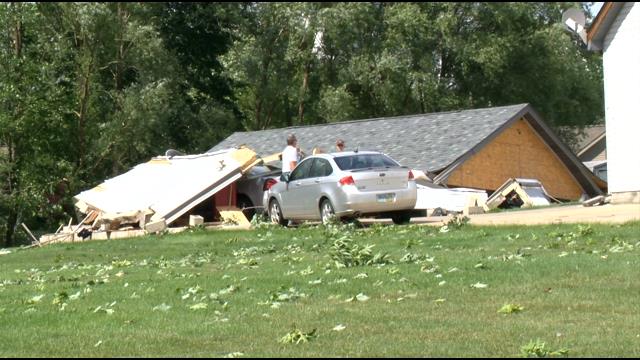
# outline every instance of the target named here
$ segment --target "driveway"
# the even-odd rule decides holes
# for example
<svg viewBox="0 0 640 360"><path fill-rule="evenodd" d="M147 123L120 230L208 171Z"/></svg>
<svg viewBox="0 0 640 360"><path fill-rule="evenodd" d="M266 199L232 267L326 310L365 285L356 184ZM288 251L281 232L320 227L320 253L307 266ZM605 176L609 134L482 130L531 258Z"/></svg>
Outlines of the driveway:
<svg viewBox="0 0 640 360"><path fill-rule="evenodd" d="M640 222L640 204L606 204L606 205L591 207L585 207L581 205L573 205L550 207L535 209L524 209L474 215L470 215L470 224L477 225L528 225L574 223L622 223L635 220ZM411 223L440 226L446 224L453 216L437 216L431 217L412 218ZM373 220L363 219L363 223L377 222L388 223L392 223L387 220Z"/></svg>

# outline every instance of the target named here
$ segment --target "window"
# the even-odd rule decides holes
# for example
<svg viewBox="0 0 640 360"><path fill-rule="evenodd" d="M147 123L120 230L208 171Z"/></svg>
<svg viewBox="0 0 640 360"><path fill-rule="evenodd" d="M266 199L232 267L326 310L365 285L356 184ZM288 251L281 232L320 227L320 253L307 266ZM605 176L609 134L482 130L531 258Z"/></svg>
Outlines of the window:
<svg viewBox="0 0 640 360"><path fill-rule="evenodd" d="M318 177L323 177L331 175L333 169L329 161L325 159L320 158L316 158L313 165L310 170L309 177L313 178Z"/></svg>
<svg viewBox="0 0 640 360"><path fill-rule="evenodd" d="M385 155L381 154L360 154L356 155L352 155L334 158L336 163L341 170L351 170L381 167L393 167L400 166L398 163Z"/></svg>
<svg viewBox="0 0 640 360"><path fill-rule="evenodd" d="M308 159L303 161L294 169L289 177L290 181L299 180L309 177L309 171L313 162L313 159Z"/></svg>

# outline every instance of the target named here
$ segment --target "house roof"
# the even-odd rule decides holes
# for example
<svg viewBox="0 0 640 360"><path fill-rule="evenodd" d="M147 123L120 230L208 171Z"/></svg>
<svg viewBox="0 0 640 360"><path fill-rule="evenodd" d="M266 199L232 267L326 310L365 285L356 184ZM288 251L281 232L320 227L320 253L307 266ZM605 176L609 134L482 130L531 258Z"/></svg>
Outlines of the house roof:
<svg viewBox="0 0 640 360"><path fill-rule="evenodd" d="M624 5L624 2L605 2L598 13L596 17L591 24L587 32L587 42L589 50L602 50L604 39L615 19Z"/></svg>
<svg viewBox="0 0 640 360"><path fill-rule="evenodd" d="M561 130L571 133L575 138L575 142L570 144L572 151L579 156L582 153L586 151L593 146L606 137L606 129L605 125L595 125L582 128L574 127L565 127Z"/></svg>
<svg viewBox="0 0 640 360"><path fill-rule="evenodd" d="M345 140L347 150L359 149L384 152L402 164L418 169L436 172L446 167L511 119L528 104L449 112L370 119L306 126L300 126L268 130L235 133L208 151L214 151L243 144L264 156L282 151L286 144L286 136L290 133L295 133L302 150L309 155L315 146L331 152L335 150L335 141L339 138ZM431 156L425 157L425 153Z"/></svg>
<svg viewBox="0 0 640 360"><path fill-rule="evenodd" d="M577 149L576 153L580 156L587 151L592 147L602 140L606 138L606 130L604 125L599 126L594 126L588 127L584 129L584 136L580 138L580 140L577 145Z"/></svg>
<svg viewBox="0 0 640 360"><path fill-rule="evenodd" d="M245 145L263 156L281 152L286 145L286 136L290 133L295 133L300 147L306 154L311 154L313 148L317 147L330 152L334 151L337 138L345 139L347 151L354 149L380 151L392 157L403 165L416 169L439 174L434 180L437 183L444 183L448 176L465 161L476 153L517 120L525 118L558 156L588 194L599 194L600 190L591 179L590 173L566 145L564 145L529 104L518 104L507 106L415 115L359 120L334 123L235 133L209 150L211 152L226 148Z"/></svg>

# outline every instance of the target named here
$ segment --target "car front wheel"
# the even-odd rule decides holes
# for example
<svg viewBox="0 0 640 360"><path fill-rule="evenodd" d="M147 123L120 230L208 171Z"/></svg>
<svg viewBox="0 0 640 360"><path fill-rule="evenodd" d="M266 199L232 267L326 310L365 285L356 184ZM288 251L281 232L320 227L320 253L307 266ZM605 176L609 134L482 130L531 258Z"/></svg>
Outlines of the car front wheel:
<svg viewBox="0 0 640 360"><path fill-rule="evenodd" d="M287 224L287 221L283 218L281 209L279 204L277 200L276 199L272 199L269 206L269 215L272 223L277 224L284 226L288 225Z"/></svg>

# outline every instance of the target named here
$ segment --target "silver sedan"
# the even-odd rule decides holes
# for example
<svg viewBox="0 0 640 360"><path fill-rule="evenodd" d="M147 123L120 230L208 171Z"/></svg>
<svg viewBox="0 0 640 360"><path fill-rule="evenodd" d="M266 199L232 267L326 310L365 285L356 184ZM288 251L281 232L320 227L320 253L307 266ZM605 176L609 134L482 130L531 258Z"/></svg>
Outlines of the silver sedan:
<svg viewBox="0 0 640 360"><path fill-rule="evenodd" d="M333 217L340 219L370 216L391 218L397 224L409 222L414 212L417 196L416 184L412 172L384 154L377 152L362 151L315 155L306 158L289 174L283 174L278 182L264 193L263 203L272 222L286 225L289 220L322 220L325 224Z"/></svg>

